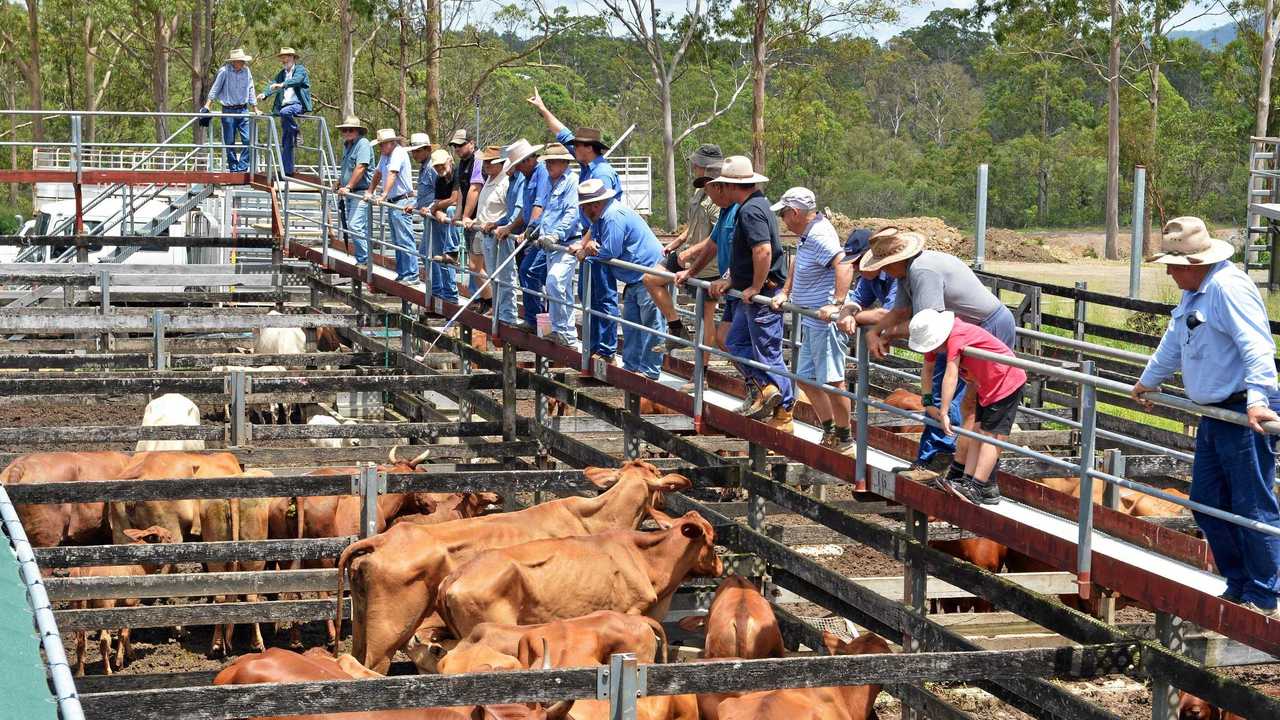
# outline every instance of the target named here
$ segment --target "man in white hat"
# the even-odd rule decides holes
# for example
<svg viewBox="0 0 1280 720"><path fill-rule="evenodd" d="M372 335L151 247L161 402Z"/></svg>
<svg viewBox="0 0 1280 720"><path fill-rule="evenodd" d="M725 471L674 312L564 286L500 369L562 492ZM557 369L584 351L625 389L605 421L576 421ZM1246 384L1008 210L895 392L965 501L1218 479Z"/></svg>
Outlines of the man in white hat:
<svg viewBox="0 0 1280 720"><path fill-rule="evenodd" d="M294 152L298 139L297 115L313 112L313 105L307 68L297 62L299 53L291 47L284 47L276 54L283 67L276 75L267 91L259 96L259 101L274 95L273 113L281 118L282 133L281 138L282 161L285 175L290 176L294 175Z"/></svg>
<svg viewBox="0 0 1280 720"><path fill-rule="evenodd" d="M590 239L584 238L569 248L582 260L600 261L614 259L645 267L653 267L662 256L662 246L643 218L617 200L614 191L596 178L578 185L578 204L592 223ZM624 282L622 318L630 323L623 326L622 364L624 369L644 375L654 381L660 378L663 357L651 350L661 338L647 330L641 330L636 325L665 333L667 324L642 283L645 272L599 263L608 269L610 283ZM604 358L612 363L612 355Z"/></svg>
<svg viewBox="0 0 1280 720"><path fill-rule="evenodd" d="M541 218L550 198L551 185L546 166L536 155L544 145L532 145L522 137L509 147L506 167L509 174L522 178L522 199L519 213L512 216L507 224L496 229L495 234L500 241L512 235L523 233L526 238L538 230ZM545 305L541 297L532 293L543 293L546 276L546 257L541 247L531 244L526 250L519 268L520 283L523 289L533 291L523 295L524 320L520 328L526 332L536 332L536 316L545 311Z"/></svg>
<svg viewBox="0 0 1280 720"><path fill-rule="evenodd" d="M832 305L835 297L847 296L850 274L842 274L843 287L837 287L836 270L843 256L843 246L834 227L818 210L813 192L805 187L792 187L771 208L779 213L783 224L799 238L784 288L772 297L771 307L778 312L786 302L816 312ZM845 391L848 338L833 323L807 316L800 316L800 345L796 375L810 381L806 394L823 428L822 446L852 457L856 449L851 430L850 402L847 396L824 390L828 386L839 391Z"/></svg>
<svg viewBox="0 0 1280 720"><path fill-rule="evenodd" d="M770 298L783 288L787 273L777 222L771 203L758 187L769 179L753 170L750 158L732 155L723 162L720 175L708 184L722 184L721 190L738 205L728 279L717 280L711 287L712 296L719 297L729 289L740 291L744 300L726 302L725 315L732 318L726 341L727 350L733 355L750 359L769 367L768 371L747 365L740 365L740 370L748 382L749 392L739 412L766 423L778 430L789 433L793 428L792 408L796 399L782 352L784 328L782 316L766 306L749 300L759 295Z"/></svg>
<svg viewBox="0 0 1280 720"><path fill-rule="evenodd" d="M574 286L579 264L575 255L567 251L568 247L578 242L582 236L579 219L577 174L568 169L574 158L561 143L551 143L543 151L541 156L553 188L541 220L541 238L547 253L547 271L546 292L548 296L552 340L580 350L577 326L574 319Z"/></svg>
<svg viewBox="0 0 1280 720"><path fill-rule="evenodd" d="M412 133L405 149L412 161L418 164L415 196L413 204L405 209L407 213L419 215L422 219L422 233L416 249L423 261L431 256L432 237L433 233L432 207L434 203L438 176L430 162L433 146L426 132ZM426 277L425 281L430 285L432 277ZM423 274L427 273L426 268L422 268Z"/></svg>
<svg viewBox="0 0 1280 720"><path fill-rule="evenodd" d="M347 237L353 241L357 266L362 268L367 266L369 247L368 224L370 207L359 199L369 187L370 173L369 169L374 159L372 146L366 136L367 130L358 117L350 116L337 126L343 142L343 153L337 189L342 225Z"/></svg>
<svg viewBox="0 0 1280 720"><path fill-rule="evenodd" d="M485 180L478 199L475 219L464 220L471 228L480 232L483 246L486 277L493 277L494 281L486 291L485 299L477 301L472 306L480 305L475 312L486 313L489 298L495 298L492 304L500 322L512 324L517 323L514 285L517 281L515 264L506 262L514 250L514 246L509 237L500 244L494 235L494 231L507 214L507 196L510 179L503 170L505 160L500 146L490 146L478 153L478 163L483 169Z"/></svg>
<svg viewBox="0 0 1280 720"><path fill-rule="evenodd" d="M401 144L402 139L394 129L378 129L375 140L380 150L379 161L365 195L365 201L375 200L392 204L402 208L403 212L388 211L387 216L393 244L398 248L396 252L396 281L418 283L419 267L414 240L411 214L413 209L412 167L409 155Z"/></svg>
<svg viewBox="0 0 1280 720"><path fill-rule="evenodd" d="M220 104L222 114L243 115L250 107L256 115L258 110L254 92L254 83L249 66L253 58L238 48L231 52L225 63L219 70L202 109L208 113L212 103L216 101ZM247 146L249 141L249 122L247 118L221 117L220 122L228 172L245 172L249 170L248 149L236 150L232 147L237 141L242 146Z"/></svg>
<svg viewBox="0 0 1280 720"><path fill-rule="evenodd" d="M1162 230L1162 251L1151 259L1163 265L1183 294L1168 327L1131 395L1138 400L1180 371L1187 396L1196 403L1247 414L1249 427L1202 416L1197 431L1189 499L1280 528L1280 512L1274 491L1275 467L1275 437L1264 433L1261 423L1278 420L1273 408L1277 395L1276 350L1265 305L1252 279L1230 261L1234 251L1229 243L1211 237L1201 218L1183 216L1169 221ZM1201 513L1192 512L1228 585L1222 599L1244 605L1280 619L1280 538L1256 532Z"/></svg>

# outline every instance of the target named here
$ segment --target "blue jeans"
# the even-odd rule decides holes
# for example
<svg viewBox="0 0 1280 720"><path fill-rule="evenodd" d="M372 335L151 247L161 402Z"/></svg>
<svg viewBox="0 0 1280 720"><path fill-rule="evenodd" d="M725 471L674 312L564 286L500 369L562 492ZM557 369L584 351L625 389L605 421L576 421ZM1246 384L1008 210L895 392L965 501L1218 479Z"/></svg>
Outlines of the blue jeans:
<svg viewBox="0 0 1280 720"><path fill-rule="evenodd" d="M228 146L225 150L228 172L247 172L249 168L248 159L249 121L247 117L234 118L222 117L220 121L222 132L222 141L224 145ZM247 110L243 107L237 109L229 109L223 106L222 113L227 114L245 114ZM238 138L238 144L245 147L239 150L233 149L229 146L236 144Z"/></svg>
<svg viewBox="0 0 1280 720"><path fill-rule="evenodd" d="M726 338L726 348L732 355L749 359L783 372L787 369L782 350L784 327L783 315L757 303L739 302L733 311L732 324ZM777 387L781 393L783 407L789 409L793 406L795 397L791 378L778 372L765 371L755 367L740 365L741 370L746 377L761 387L771 384ZM776 293L777 289L763 291L763 295L770 296Z"/></svg>
<svg viewBox="0 0 1280 720"><path fill-rule="evenodd" d="M353 242L355 250L355 259L357 263L367 263L369 255L369 246L368 225L370 205L358 198L363 194L364 190L358 190L342 199L347 233L346 238Z"/></svg>
<svg viewBox="0 0 1280 720"><path fill-rule="evenodd" d="M645 375L651 379L659 379L662 367L662 354L653 351L653 347L661 341L660 336L624 324L622 357L624 369ZM622 297L623 303L622 316L624 320L663 332L667 332L667 324L648 291L641 282L625 285Z"/></svg>
<svg viewBox="0 0 1280 720"><path fill-rule="evenodd" d="M304 112L301 103L294 102L282 107L279 113L282 127L281 146L283 168L285 175L294 175L294 153L299 134L299 129L296 117Z"/></svg>
<svg viewBox="0 0 1280 720"><path fill-rule="evenodd" d="M579 341L577 327L574 320L574 282L578 273L578 260L573 254L565 253L548 253L546 291L551 301L549 309L552 333L567 344L576 345Z"/></svg>
<svg viewBox="0 0 1280 720"><path fill-rule="evenodd" d="M941 429L925 424L920 441L916 461L917 465L927 463L938 453L955 454L957 436L947 436ZM944 351L939 351L934 366L932 381L933 406L940 408L942 381L946 367L946 355ZM967 384L962 380L958 380L956 391L948 412L951 423L958 428L962 421L962 404Z"/></svg>
<svg viewBox="0 0 1280 720"><path fill-rule="evenodd" d="M1191 500L1240 515L1276 527L1280 527L1280 510L1273 489L1275 473L1274 440L1247 427L1203 416L1198 427L1192 473ZM1227 592L1267 610L1275 608L1280 595L1280 538L1251 530L1201 513L1192 512L1208 543L1220 573L1227 579ZM1239 412L1245 412L1244 402L1227 408Z"/></svg>
<svg viewBox="0 0 1280 720"><path fill-rule="evenodd" d="M519 274L520 284L523 289L539 293L543 293L547 275L547 266L545 254L540 247L536 247L531 244L526 249L524 257L520 262ZM545 312L545 305L542 297L528 293L522 293L524 322L530 326L536 328L538 314Z"/></svg>
<svg viewBox="0 0 1280 720"><path fill-rule="evenodd" d="M446 301L457 303L458 298L457 281L457 267L439 262L431 262L431 290L433 297L439 297ZM456 257L458 248L457 240L451 225L428 219L428 230L423 233L430 232L430 245L424 254L432 258L447 253Z"/></svg>
<svg viewBox="0 0 1280 720"><path fill-rule="evenodd" d="M514 251L514 241L509 238L499 242L492 233L483 233L483 249L486 273L492 280L494 303L499 321L503 323L513 324L517 322L515 287L517 280L516 261L507 262L499 271L498 266L507 261Z"/></svg>
<svg viewBox="0 0 1280 720"><path fill-rule="evenodd" d="M612 358L617 351L617 342L618 324L612 318L618 316L620 311L616 282L608 266L601 263L588 261L584 263L585 273L590 273L590 297L587 299L592 310L609 315L608 318L590 315L590 345L589 352L605 358ZM578 292L582 292L581 285Z"/></svg>
<svg viewBox="0 0 1280 720"><path fill-rule="evenodd" d="M392 243L398 248L402 248L408 252L396 250L396 262L397 280L411 279L417 281L419 270L418 258L414 253L417 249L414 242L412 216L402 211L387 209L387 216L392 238ZM411 207L415 204L413 197L408 197L395 204L400 208Z"/></svg>

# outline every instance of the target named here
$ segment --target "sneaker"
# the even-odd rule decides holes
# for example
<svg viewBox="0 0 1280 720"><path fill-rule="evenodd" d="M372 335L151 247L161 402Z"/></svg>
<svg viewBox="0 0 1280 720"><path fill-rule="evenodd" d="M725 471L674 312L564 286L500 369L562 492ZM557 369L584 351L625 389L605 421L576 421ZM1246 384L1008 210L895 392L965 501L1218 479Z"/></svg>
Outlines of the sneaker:
<svg viewBox="0 0 1280 720"><path fill-rule="evenodd" d="M995 505L1000 502L1001 496L997 482L992 481L983 483L967 476L958 487L960 495L966 500L975 504Z"/></svg>
<svg viewBox="0 0 1280 720"><path fill-rule="evenodd" d="M523 321L516 325L516 329L522 332L532 334L536 334L536 328L528 323Z"/></svg>
<svg viewBox="0 0 1280 720"><path fill-rule="evenodd" d="M855 439L851 437L843 440L835 438L830 448L836 452L849 457L856 456L857 445Z"/></svg>
<svg viewBox="0 0 1280 720"><path fill-rule="evenodd" d="M962 493L961 489L963 485L962 479L958 478L954 479L944 476L938 476L929 483L929 487L952 495L960 499L968 501L969 499Z"/></svg>
<svg viewBox="0 0 1280 720"><path fill-rule="evenodd" d="M1251 602L1246 602L1241 605L1246 609L1255 612L1275 620L1280 620L1280 607L1268 609L1264 609Z"/></svg>
<svg viewBox="0 0 1280 720"><path fill-rule="evenodd" d="M833 430L825 431L819 444L824 448L833 448L836 442L836 437Z"/></svg>
<svg viewBox="0 0 1280 720"><path fill-rule="evenodd" d="M678 320L668 323L668 333L673 336L690 342L691 343L693 339L690 331L682 322ZM663 354L667 353L671 353L679 349L683 349L689 346L680 343L673 339L665 339L663 342L655 344L652 348L652 352Z"/></svg>
<svg viewBox="0 0 1280 720"><path fill-rule="evenodd" d="M782 398L779 388L775 385L769 384L762 389L757 403L747 415L753 419L764 420L770 417L781 406Z"/></svg>
<svg viewBox="0 0 1280 720"><path fill-rule="evenodd" d="M784 433L793 433L794 429L793 415L791 411L778 405L771 416L766 422L767 425Z"/></svg>
<svg viewBox="0 0 1280 720"><path fill-rule="evenodd" d="M736 410L736 414L745 415L749 414L759 400L759 392L755 384L747 383L747 395Z"/></svg>

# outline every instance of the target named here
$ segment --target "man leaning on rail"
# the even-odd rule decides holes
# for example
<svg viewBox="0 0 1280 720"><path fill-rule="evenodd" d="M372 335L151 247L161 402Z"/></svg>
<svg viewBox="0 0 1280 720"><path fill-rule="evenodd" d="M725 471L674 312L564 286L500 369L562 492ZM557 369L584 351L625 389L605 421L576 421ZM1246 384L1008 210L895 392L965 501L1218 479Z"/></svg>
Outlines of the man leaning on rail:
<svg viewBox="0 0 1280 720"><path fill-rule="evenodd" d="M1280 419L1271 407L1277 400L1276 350L1264 303L1251 277L1232 263L1233 246L1210 236L1201 218L1181 217L1169 221L1162 230L1162 252L1151 259L1163 265L1183 293L1167 329L1131 395L1146 406L1143 394L1154 391L1176 372L1181 371L1187 396L1196 403L1247 414L1249 427L1205 416L1198 423L1190 500L1280 528L1280 511L1273 488L1275 473L1275 437L1264 433L1261 423ZM1193 511L1228 587L1221 598L1280 619L1277 601L1280 595L1280 539Z"/></svg>

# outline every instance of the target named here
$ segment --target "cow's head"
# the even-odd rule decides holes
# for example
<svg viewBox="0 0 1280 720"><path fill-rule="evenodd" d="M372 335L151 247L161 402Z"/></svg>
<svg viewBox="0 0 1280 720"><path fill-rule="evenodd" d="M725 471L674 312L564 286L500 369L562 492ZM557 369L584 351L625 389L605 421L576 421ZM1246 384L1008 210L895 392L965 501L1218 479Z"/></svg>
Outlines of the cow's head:
<svg viewBox="0 0 1280 720"><path fill-rule="evenodd" d="M834 634L823 630L823 644L830 655L886 654L893 652L884 639L874 633L869 632L847 641Z"/></svg>
<svg viewBox="0 0 1280 720"><path fill-rule="evenodd" d="M1210 704L1206 701L1198 697L1179 690L1178 720L1222 720L1224 714L1222 710Z"/></svg>
<svg viewBox="0 0 1280 720"><path fill-rule="evenodd" d="M125 535L131 539L134 544L145 544L170 543L174 542L174 538L168 529L158 526L152 526L145 529L138 529L128 528L123 531Z"/></svg>
<svg viewBox="0 0 1280 720"><path fill-rule="evenodd" d="M671 532L678 532L687 543L685 552L692 554L689 572L696 576L717 577L723 573L723 564L720 558L715 552L715 535L713 526L698 513L691 511L677 519L651 507L647 513L662 529Z"/></svg>
<svg viewBox="0 0 1280 720"><path fill-rule="evenodd" d="M430 449L425 450L410 460L402 460L397 457L398 446L392 446L388 455L388 462L385 466L380 466L380 470L390 473L410 473L417 472L417 466L425 462L430 457Z"/></svg>

